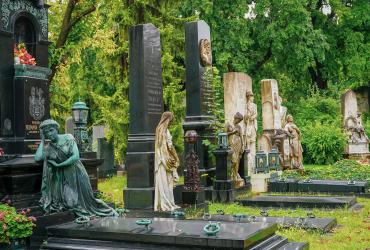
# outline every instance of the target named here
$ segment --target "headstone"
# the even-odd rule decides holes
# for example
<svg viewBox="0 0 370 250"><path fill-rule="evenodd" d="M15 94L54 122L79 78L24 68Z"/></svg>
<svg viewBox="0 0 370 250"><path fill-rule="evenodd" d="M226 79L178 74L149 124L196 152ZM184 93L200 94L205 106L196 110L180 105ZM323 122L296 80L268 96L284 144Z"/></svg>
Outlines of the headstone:
<svg viewBox="0 0 370 250"><path fill-rule="evenodd" d="M7 154L31 154L35 152L40 142L39 125L42 120L49 118L49 103L48 76L51 72L48 68L48 48L49 42L47 37L48 33L48 5L38 5L28 0L0 0L0 11L1 15L0 24L0 52L1 56L0 67L0 145ZM27 50L36 60L38 66L32 66L21 64L15 65L14 54L14 45L25 42Z"/></svg>
<svg viewBox="0 0 370 250"><path fill-rule="evenodd" d="M208 223L207 221L197 220L178 220L167 218L153 218L150 225L146 226L137 224L137 218L103 218L88 222L88 226L80 225L73 223L66 223L62 225L49 227L48 232L50 237L41 249L57 249L63 247L63 249L87 249L97 245L101 249L196 249L278 249L267 247L277 245L283 249L307 249L307 243L288 243L288 239L275 235L278 226L273 223L264 223L260 222L252 223L221 222L220 229L216 236L210 236L205 233L203 229ZM285 248L287 246L293 248Z"/></svg>
<svg viewBox="0 0 370 250"><path fill-rule="evenodd" d="M134 26L130 30L130 61L129 82L130 120L126 159L127 177L127 187L124 191L124 199L125 207L131 209L152 209L154 202L154 153L155 129L160 119L163 112L162 77L160 35L159 31L153 24L143 24Z"/></svg>
<svg viewBox="0 0 370 250"><path fill-rule="evenodd" d="M214 166L212 166L211 157L208 153L208 147L202 141L207 139L213 142L212 129L212 121L213 117L212 110L213 101L212 82L212 55L211 46L210 29L207 23L202 21L191 22L185 23L185 49L186 55L185 59L186 69L186 114L185 121L183 125L184 131L195 130L200 137L195 146L197 154L200 160L200 169L201 181L204 186L211 186L214 173ZM190 149L185 145L185 156Z"/></svg>
<svg viewBox="0 0 370 250"><path fill-rule="evenodd" d="M98 159L102 159L105 161L99 166L98 171L98 177L101 178L109 177L115 173L114 149L114 145L112 141L109 141L105 138L98 138L97 141L97 157Z"/></svg>
<svg viewBox="0 0 370 250"><path fill-rule="evenodd" d="M284 130L285 118L287 114L287 110L286 107L282 106L282 100L279 94L278 83L275 79L265 79L261 81L262 116L262 120L263 132L258 141L258 149L263 151L267 153L271 152L273 148L277 148L279 152L280 162L283 169L290 167L290 155L289 140Z"/></svg>
<svg viewBox="0 0 370 250"><path fill-rule="evenodd" d="M65 132L66 134L70 134L74 135L75 124L72 116L70 116L66 119L65 124Z"/></svg>
<svg viewBox="0 0 370 250"><path fill-rule="evenodd" d="M238 112L244 116L246 107L246 97L245 95L247 91L252 91L252 80L250 76L244 73L238 72L230 72L224 74L224 101L225 119L225 123L230 122L232 125L234 115ZM239 124L242 126L242 130L245 131L243 122Z"/></svg>
<svg viewBox="0 0 370 250"><path fill-rule="evenodd" d="M361 119L361 114L358 109L357 98L355 92L351 90L347 90L341 97L341 104L343 119L343 124L345 132L347 136L347 144L345 148L345 154L350 155L359 155L368 156L370 155L369 150L369 145L370 141L366 134L364 126Z"/></svg>
<svg viewBox="0 0 370 250"><path fill-rule="evenodd" d="M97 142L99 138L106 138L105 130L108 128L104 125L96 125L94 126L93 127L93 144L97 144Z"/></svg>

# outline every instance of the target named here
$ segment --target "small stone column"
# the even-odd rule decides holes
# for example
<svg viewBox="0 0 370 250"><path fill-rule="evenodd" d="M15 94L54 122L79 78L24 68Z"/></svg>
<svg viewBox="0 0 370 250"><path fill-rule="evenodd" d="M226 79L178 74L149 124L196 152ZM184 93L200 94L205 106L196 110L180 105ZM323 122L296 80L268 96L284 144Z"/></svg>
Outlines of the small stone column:
<svg viewBox="0 0 370 250"><path fill-rule="evenodd" d="M216 158L216 180L214 181L212 195L212 201L216 202L229 203L233 202L235 198L235 183L231 179L231 159L233 152L231 149L218 149L213 152Z"/></svg>

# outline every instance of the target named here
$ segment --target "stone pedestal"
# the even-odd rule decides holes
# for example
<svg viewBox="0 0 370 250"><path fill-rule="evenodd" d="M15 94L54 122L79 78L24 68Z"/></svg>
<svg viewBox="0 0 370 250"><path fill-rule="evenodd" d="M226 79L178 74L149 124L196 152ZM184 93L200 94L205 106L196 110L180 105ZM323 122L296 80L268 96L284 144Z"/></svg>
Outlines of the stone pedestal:
<svg viewBox="0 0 370 250"><path fill-rule="evenodd" d="M230 203L234 201L235 197L235 183L231 179L231 159L233 152L232 150L219 149L214 151L214 154L216 158L216 180L214 181L212 195L212 200L215 202Z"/></svg>
<svg viewBox="0 0 370 250"><path fill-rule="evenodd" d="M268 173L266 174L252 174L251 177L251 191L253 192L260 193L267 192L268 190L268 182L270 178L270 174Z"/></svg>
<svg viewBox="0 0 370 250"><path fill-rule="evenodd" d="M200 161L200 166L199 170L201 178L202 185L207 187L212 185L212 179L215 170L211 160L211 156L208 152L208 146L204 145L202 141L205 140L214 141L212 126L213 115L212 112L213 99L212 76L212 57L206 64L203 60L200 54L201 42L208 41L210 46L210 29L207 23L203 21L198 21L194 22L189 22L185 24L185 49L186 55L185 59L186 69L186 114L185 121L183 124L184 131L193 130L197 132L199 139L195 145L195 149ZM185 156L187 154L190 149L185 143Z"/></svg>
<svg viewBox="0 0 370 250"><path fill-rule="evenodd" d="M163 112L162 77L160 36L159 31L153 24L143 24L135 26L130 29L130 68L129 77L130 85L129 90L130 112L130 122L127 149L126 165L127 169L127 187L124 191L124 199L125 207L129 209L153 209L154 203L154 157L155 129Z"/></svg>

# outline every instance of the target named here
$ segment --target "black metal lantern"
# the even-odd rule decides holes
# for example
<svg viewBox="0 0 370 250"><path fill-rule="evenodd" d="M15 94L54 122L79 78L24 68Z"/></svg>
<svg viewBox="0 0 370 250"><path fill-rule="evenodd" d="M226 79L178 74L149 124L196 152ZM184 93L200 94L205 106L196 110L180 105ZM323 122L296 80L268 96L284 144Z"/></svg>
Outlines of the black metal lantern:
<svg viewBox="0 0 370 250"><path fill-rule="evenodd" d="M81 152L85 151L88 147L90 142L88 134L86 124L87 126L87 120L89 112L89 109L85 103L81 101L78 101L73 104L72 110L72 114L73 120L75 124L74 135L78 147Z"/></svg>
<svg viewBox="0 0 370 250"><path fill-rule="evenodd" d="M269 166L269 170L280 170L279 155L279 153L277 149L275 148L274 147L268 155Z"/></svg>
<svg viewBox="0 0 370 250"><path fill-rule="evenodd" d="M228 138L227 133L219 133L218 136L218 145L219 149L228 149Z"/></svg>
<svg viewBox="0 0 370 250"><path fill-rule="evenodd" d="M268 173L268 167L267 156L265 152L263 151L257 151L255 158L255 173L259 173L263 172L264 173Z"/></svg>
<svg viewBox="0 0 370 250"><path fill-rule="evenodd" d="M79 101L74 103L72 109L72 113L73 119L76 124L87 124L88 112L89 114L89 109L85 103L81 101Z"/></svg>

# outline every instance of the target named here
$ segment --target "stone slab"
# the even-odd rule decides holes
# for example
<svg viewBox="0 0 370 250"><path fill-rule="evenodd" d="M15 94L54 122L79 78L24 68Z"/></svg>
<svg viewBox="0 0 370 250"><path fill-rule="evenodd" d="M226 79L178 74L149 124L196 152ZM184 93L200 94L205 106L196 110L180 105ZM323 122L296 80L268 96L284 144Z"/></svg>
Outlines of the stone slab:
<svg viewBox="0 0 370 250"><path fill-rule="evenodd" d="M215 236L208 236L203 232L203 228L208 222L197 220L177 220L166 218L154 218L152 223L147 230L144 226L136 225L134 218L103 218L91 222L87 225L81 225L73 223L68 223L56 226L49 227L48 232L51 237L59 237L76 239L83 240L92 240L122 242L158 245L172 249L177 246L186 246L190 249L195 248L201 249L218 248L246 249L265 239L271 237L277 229L277 225L273 223L252 223L254 224L226 222L221 223L221 231ZM47 247L50 242L49 238L45 249L52 249Z"/></svg>
<svg viewBox="0 0 370 250"><path fill-rule="evenodd" d="M301 180L293 179L287 179L283 181L278 179L271 179L269 182L269 192L303 192L326 193L365 193L369 186L367 181L357 181L353 184L349 184L348 181L336 180L309 180L309 182Z"/></svg>
<svg viewBox="0 0 370 250"><path fill-rule="evenodd" d="M356 197L336 197L302 196L256 196L251 198L241 199L237 201L244 206L267 207L294 208L329 208L350 207L356 203Z"/></svg>
<svg viewBox="0 0 370 250"><path fill-rule="evenodd" d="M334 218L309 218L289 217L251 216L246 215L238 221L233 215L226 215L212 214L210 220L215 221L223 221L243 223L277 223L279 227L289 228L291 227L302 228L308 230L318 230L326 232L330 231L333 228L337 225L337 220Z"/></svg>

